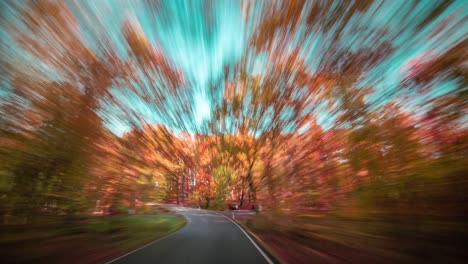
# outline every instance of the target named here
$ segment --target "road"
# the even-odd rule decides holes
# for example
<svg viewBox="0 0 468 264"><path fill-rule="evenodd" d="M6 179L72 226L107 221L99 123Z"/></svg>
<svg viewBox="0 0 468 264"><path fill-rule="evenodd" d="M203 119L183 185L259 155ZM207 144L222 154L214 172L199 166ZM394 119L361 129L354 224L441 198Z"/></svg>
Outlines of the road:
<svg viewBox="0 0 468 264"><path fill-rule="evenodd" d="M236 264L240 263L245 264L264 264L273 263L259 247L234 223L222 215L215 212L181 207L172 208L186 217L188 221L187 225L180 230L166 237L156 241L142 248L110 262L111 264L136 263L177 264L191 263L189 264L231 263Z"/></svg>

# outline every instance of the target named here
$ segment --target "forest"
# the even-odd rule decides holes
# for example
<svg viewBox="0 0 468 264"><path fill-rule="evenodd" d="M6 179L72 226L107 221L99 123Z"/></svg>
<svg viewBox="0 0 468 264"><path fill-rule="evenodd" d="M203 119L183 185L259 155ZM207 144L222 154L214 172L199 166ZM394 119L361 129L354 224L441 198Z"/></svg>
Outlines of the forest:
<svg viewBox="0 0 468 264"><path fill-rule="evenodd" d="M187 36L175 32L169 40L158 39L170 23L173 10L157 1L141 1L148 18L144 20L135 9L122 16L120 24L98 12L86 1L30 1L1 3L0 111L0 214L2 225L31 224L48 215L70 220L86 215L106 215L144 209L146 203L153 202L213 210L227 210L233 203L243 210L254 210L257 216L242 222L274 246L273 232L280 239L313 241L322 234L311 225L328 226L338 232L362 223L356 230L384 237L389 244L427 239L435 243L438 253L430 253L429 246L410 248L392 261L412 262L414 256L437 255L434 260L452 259L455 263L467 256L461 248L466 238L468 170L466 159L467 149L467 5L461 1L411 1L394 3L365 0L361 1L243 1L223 4L238 6L238 22L245 28L241 35L222 19L231 9L216 1L197 1L178 11L179 23L196 20ZM214 50L208 57L222 56L209 60L198 55L200 39L215 34L219 39L203 39ZM236 33L242 44L236 51L216 47L218 42L236 42ZM373 257L349 255L356 263L363 259L375 263ZM187 55L178 40L194 47ZM286 262L306 263L299 255ZM376 22L383 9L388 15ZM387 256L384 250L369 255ZM203 15L187 13L190 7ZM336 238L341 244L349 238ZM365 235L351 234L354 239ZM148 25L155 25L152 33Z"/></svg>

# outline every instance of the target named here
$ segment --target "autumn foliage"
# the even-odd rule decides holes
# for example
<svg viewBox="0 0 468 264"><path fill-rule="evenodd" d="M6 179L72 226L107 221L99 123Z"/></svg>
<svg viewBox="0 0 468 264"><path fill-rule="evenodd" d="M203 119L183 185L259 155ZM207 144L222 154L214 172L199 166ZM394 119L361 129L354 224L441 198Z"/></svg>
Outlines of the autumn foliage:
<svg viewBox="0 0 468 264"><path fill-rule="evenodd" d="M236 202L241 208L293 216L313 212L338 210L346 216L375 217L389 215L418 219L427 217L456 219L466 216L467 152L467 95L466 40L454 42L441 51L421 55L408 62L400 71L404 76L392 89L382 90L382 79L373 70L397 56L399 48L392 40L386 27L352 28L346 26L371 8L373 1L353 1L333 7L333 2L281 1L275 4L242 1L242 16L246 24L254 20L252 12L259 12L247 41L245 52L235 64L225 65L222 76L209 84L214 97L208 118L198 127L194 125L194 96L190 80L159 44L148 37L136 17L128 16L122 24L119 39L125 53L112 43L114 35L84 31L76 15L77 4L51 1L33 1L12 7L1 15L3 37L0 57L2 90L0 104L0 211L3 221L32 221L35 216L47 214L72 216L84 213L99 213L141 207L145 202L152 201L221 210ZM427 40L437 42L452 31L450 21L434 20L447 6L439 4L430 12L425 13L416 27L425 28L431 21L438 29ZM142 101L160 114L161 123L145 120L139 112L128 106ZM328 47L311 59L304 53L313 43L313 38L326 40ZM108 125L114 118L124 122L129 129L121 134L113 133ZM342 39L351 30L356 30L355 38L364 44L355 46ZM99 35L97 47L91 46L87 40L90 34ZM448 83L453 87L443 92L437 89ZM125 103L121 95L136 99ZM19 49L16 55L2 56Z"/></svg>

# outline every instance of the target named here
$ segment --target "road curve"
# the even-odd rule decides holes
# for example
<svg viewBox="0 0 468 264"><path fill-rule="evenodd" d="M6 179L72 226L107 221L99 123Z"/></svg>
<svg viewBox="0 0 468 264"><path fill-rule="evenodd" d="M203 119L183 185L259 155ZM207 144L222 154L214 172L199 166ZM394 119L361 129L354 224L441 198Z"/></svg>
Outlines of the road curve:
<svg viewBox="0 0 468 264"><path fill-rule="evenodd" d="M131 263L178 264L191 263L189 264L231 263L236 264L240 263L245 264L264 264L272 263L254 244L238 226L222 215L210 211L179 207L172 208L186 217L188 221L187 225L180 230L170 235L131 253L108 263L116 264Z"/></svg>

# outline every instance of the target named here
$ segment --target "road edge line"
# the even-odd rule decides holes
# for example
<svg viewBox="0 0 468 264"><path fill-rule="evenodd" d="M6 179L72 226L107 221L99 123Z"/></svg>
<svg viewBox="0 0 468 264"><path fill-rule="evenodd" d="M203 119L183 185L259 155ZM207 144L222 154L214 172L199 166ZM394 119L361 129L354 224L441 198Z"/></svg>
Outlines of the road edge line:
<svg viewBox="0 0 468 264"><path fill-rule="evenodd" d="M257 244L248 234L242 227L233 220L223 214L222 214L215 212L219 215L221 215L236 225L244 234L250 241L261 254L264 258L269 264L274 264L274 263L268 256Z"/></svg>
<svg viewBox="0 0 468 264"><path fill-rule="evenodd" d="M125 254L121 256L107 262L105 262L105 264L109 264L125 257L151 245L164 239L175 234L180 231L187 227L190 222L190 221L188 218L181 214L178 215L180 215L186 219L186 222L184 226L177 230L173 232L155 240L132 251Z"/></svg>
<svg viewBox="0 0 468 264"><path fill-rule="evenodd" d="M248 227L241 223L237 223L241 226L260 246L262 248L272 257L277 264L286 264L286 262L269 246L259 237L254 233Z"/></svg>

